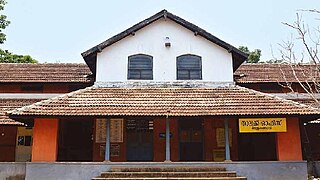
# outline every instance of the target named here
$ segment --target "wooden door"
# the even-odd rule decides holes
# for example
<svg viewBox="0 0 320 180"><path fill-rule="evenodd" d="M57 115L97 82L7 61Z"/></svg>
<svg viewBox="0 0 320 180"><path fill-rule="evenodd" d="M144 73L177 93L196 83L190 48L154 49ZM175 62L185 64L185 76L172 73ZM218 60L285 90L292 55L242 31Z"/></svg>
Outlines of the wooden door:
<svg viewBox="0 0 320 180"><path fill-rule="evenodd" d="M180 157L180 161L202 161L203 159L203 135L202 120L200 119L183 119L179 120L179 145Z"/></svg>
<svg viewBox="0 0 320 180"><path fill-rule="evenodd" d="M92 161L92 137L93 121L85 119L66 119L60 121L59 126L59 132L60 130L59 136L58 157L58 161L88 161L88 162Z"/></svg>
<svg viewBox="0 0 320 180"><path fill-rule="evenodd" d="M127 129L126 136L127 137L126 144L126 153L127 161L153 161L153 121L151 120L143 120L145 119L140 120L134 119L136 120L127 120L126 123L126 131Z"/></svg>
<svg viewBox="0 0 320 180"><path fill-rule="evenodd" d="M246 161L273 161L277 160L276 152L275 137L275 133L239 133L238 139L239 155L239 160Z"/></svg>

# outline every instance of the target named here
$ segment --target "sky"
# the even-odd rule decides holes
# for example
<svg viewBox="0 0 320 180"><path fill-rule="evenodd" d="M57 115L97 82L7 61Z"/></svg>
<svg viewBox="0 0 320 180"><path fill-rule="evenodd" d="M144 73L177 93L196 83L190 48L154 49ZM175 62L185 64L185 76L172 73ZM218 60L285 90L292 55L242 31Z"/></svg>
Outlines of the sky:
<svg viewBox="0 0 320 180"><path fill-rule="evenodd" d="M279 48L278 44L291 39L294 35L292 30L281 23L284 22L294 23L297 11L301 13L303 17L310 25L319 24L320 20L316 20L309 13L298 11L300 9L320 9L320 4L319 0L269 0L265 1L249 0L234 1L200 0L121 0L114 1L108 0L57 0L53 1L35 0L7 0L8 3L2 13L8 16L11 23L4 32L7 34L7 40L0 48L8 50L17 54L28 54L42 63L48 62L53 63L57 62L64 63L84 63L81 53L139 22L164 9L204 29L219 38L236 47L243 46L247 46L250 50L259 49L263 50L261 59L268 60L277 55Z"/></svg>

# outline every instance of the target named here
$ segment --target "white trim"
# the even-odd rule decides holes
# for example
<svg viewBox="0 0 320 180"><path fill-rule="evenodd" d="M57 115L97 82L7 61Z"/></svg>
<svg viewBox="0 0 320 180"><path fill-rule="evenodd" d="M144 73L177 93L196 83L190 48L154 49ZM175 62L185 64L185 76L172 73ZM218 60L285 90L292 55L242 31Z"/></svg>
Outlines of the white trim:
<svg viewBox="0 0 320 180"><path fill-rule="evenodd" d="M208 88L229 87L233 87L235 86L234 82L217 82L198 80L184 80L164 81L143 80L129 80L127 81L115 81L103 82L99 81L95 82L94 87L103 88L112 88L110 87L117 88L124 88L145 87L155 87L162 88L160 87L166 88L171 87L200 88L198 87Z"/></svg>
<svg viewBox="0 0 320 180"><path fill-rule="evenodd" d="M307 99L314 99L307 93L269 93L275 96L279 96L277 97L293 100L297 100L302 99L300 100ZM320 99L320 93L314 93L312 94L316 99Z"/></svg>
<svg viewBox="0 0 320 180"><path fill-rule="evenodd" d="M52 94L47 93L49 94L44 93L40 94L34 93L0 93L0 99L47 99L51 98L65 94L66 93L58 93Z"/></svg>

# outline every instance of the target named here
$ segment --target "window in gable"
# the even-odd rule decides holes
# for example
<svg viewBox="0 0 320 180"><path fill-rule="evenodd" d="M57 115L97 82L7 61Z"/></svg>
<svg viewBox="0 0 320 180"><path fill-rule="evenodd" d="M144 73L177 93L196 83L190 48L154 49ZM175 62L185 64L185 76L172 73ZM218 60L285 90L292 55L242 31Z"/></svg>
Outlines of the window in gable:
<svg viewBox="0 0 320 180"><path fill-rule="evenodd" d="M129 57L128 62L128 74L127 78L130 80L152 80L153 78L153 60L152 56L140 54L136 55L134 55Z"/></svg>
<svg viewBox="0 0 320 180"><path fill-rule="evenodd" d="M178 57L177 58L177 80L201 80L202 78L202 67L201 58L200 56L192 55L183 55Z"/></svg>

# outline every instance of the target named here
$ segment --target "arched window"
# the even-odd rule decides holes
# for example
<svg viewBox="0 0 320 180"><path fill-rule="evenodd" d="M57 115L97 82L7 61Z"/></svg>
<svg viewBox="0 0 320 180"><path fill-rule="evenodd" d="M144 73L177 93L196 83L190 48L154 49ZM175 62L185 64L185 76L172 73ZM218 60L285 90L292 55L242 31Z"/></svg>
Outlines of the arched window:
<svg viewBox="0 0 320 180"><path fill-rule="evenodd" d="M153 78L153 60L152 56L141 54L137 54L139 55L135 55L129 56L128 61L128 74L127 78L133 80L152 80Z"/></svg>
<svg viewBox="0 0 320 180"><path fill-rule="evenodd" d="M202 66L201 57L199 56L193 55L187 54L189 55L182 55L178 57L177 58L177 80L201 80L202 78Z"/></svg>

